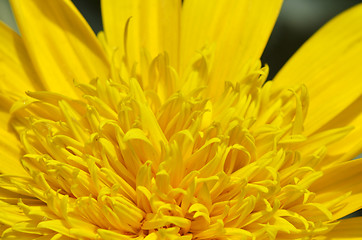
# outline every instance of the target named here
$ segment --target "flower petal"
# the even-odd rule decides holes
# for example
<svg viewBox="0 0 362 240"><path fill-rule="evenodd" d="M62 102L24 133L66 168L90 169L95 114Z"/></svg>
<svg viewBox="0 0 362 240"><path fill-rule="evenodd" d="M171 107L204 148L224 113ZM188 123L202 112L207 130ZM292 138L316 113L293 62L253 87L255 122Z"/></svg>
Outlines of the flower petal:
<svg viewBox="0 0 362 240"><path fill-rule="evenodd" d="M361 66L362 62L362 29L361 25L362 11L362 3L343 13L328 23L309 40L301 48L289 61L278 74L274 80L274 86L278 87L289 87L303 83L308 87L310 98L309 112L305 122L306 135L318 132L328 124L342 114L344 109L348 108L360 100L362 89L362 82L361 80L362 70ZM354 109L347 114L343 116L345 122L352 121L361 112ZM355 126L358 128L362 127L361 121ZM339 124L335 120L333 124Z"/></svg>
<svg viewBox="0 0 362 240"><path fill-rule="evenodd" d="M182 13L181 46L181 71L185 70L193 56L203 48L208 45L214 49L214 60L212 70L210 92L217 95L224 86L224 81L235 81L240 80L240 77L248 73L248 68L259 60L269 37L278 15L282 2L281 0L263 1L264 0L246 1L232 0L228 1L220 0L216 1L200 0L185 0L183 6Z"/></svg>
<svg viewBox="0 0 362 240"><path fill-rule="evenodd" d="M6 130L0 128L0 137L1 135L0 142L0 173L3 174L8 174L20 176L28 176L27 172L24 169L20 162L21 155L20 144L18 140L15 136L15 135L10 133ZM1 114L0 114L1 117L3 115Z"/></svg>
<svg viewBox="0 0 362 240"><path fill-rule="evenodd" d="M338 219L347 215L361 208L362 208L362 183L361 179L362 173L362 159L358 159L338 164L324 170L324 175L312 184L310 190L316 193L315 201L330 207L333 214L333 220ZM343 200L335 204L334 203L336 199L340 199L345 193L348 193Z"/></svg>
<svg viewBox="0 0 362 240"><path fill-rule="evenodd" d="M148 51L152 58L165 51L167 52L170 57L171 64L176 68L178 64L179 52L179 21L181 6L181 0L175 0L164 1L160 0L126 0L122 1L102 0L101 4L102 8L103 23L106 36L108 43L112 48L118 50L121 57L126 55L127 61L133 65L135 61L140 64L140 51L144 48Z"/></svg>
<svg viewBox="0 0 362 240"><path fill-rule="evenodd" d="M359 140L362 135L362 116L361 112L356 118L355 115L359 112L355 109L360 109L362 105L362 95L351 105L346 109L338 116L327 124L324 128L326 129L331 128L330 126L336 127L348 125L354 126L354 128L347 136L336 142L332 144L328 147L328 154L324 161L325 164L331 163L330 164L347 161L352 159L359 155L362 151L362 144Z"/></svg>
<svg viewBox="0 0 362 240"><path fill-rule="evenodd" d="M30 0L14 0L10 2L25 45L25 46L42 81L47 90L59 92L63 92L74 95L73 81L80 82L88 82L94 78L100 77L103 78L108 77L108 63L99 43L91 29L84 19L74 6L69 0L56 0L52 1Z"/></svg>
<svg viewBox="0 0 362 240"><path fill-rule="evenodd" d="M2 214L1 218L0 219L0 226L3 224L9 226L11 226L18 222L24 222L29 220L29 218L27 217L20 211L18 206L7 203L6 201L0 200L0 211ZM3 198L4 198L4 196L0 196Z"/></svg>
<svg viewBox="0 0 362 240"><path fill-rule="evenodd" d="M33 90L39 90L44 89L42 85L38 80L37 82L38 77L34 70L30 59L25 49L23 42L19 35L6 25L2 22L0 22L0 87L1 91L8 91L17 93L21 94L26 91Z"/></svg>
<svg viewBox="0 0 362 240"><path fill-rule="evenodd" d="M354 218L344 219L340 221L340 223L331 231L326 234L322 237L317 239L324 240L358 240L362 239L362 217L356 217Z"/></svg>

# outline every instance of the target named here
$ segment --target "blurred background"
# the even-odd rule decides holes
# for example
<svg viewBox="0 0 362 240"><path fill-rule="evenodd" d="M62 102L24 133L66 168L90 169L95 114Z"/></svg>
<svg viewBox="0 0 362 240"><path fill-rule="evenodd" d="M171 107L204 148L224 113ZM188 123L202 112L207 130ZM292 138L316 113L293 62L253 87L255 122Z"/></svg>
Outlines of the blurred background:
<svg viewBox="0 0 362 240"><path fill-rule="evenodd" d="M272 78L292 55L308 38L327 22L335 16L347 9L357 4L362 2L361 0L285 0L278 19L269 41L262 57L262 62L267 63L270 67L270 78Z"/></svg>
<svg viewBox="0 0 362 240"><path fill-rule="evenodd" d="M285 0L281 12L262 57L262 62L269 64L270 70L269 79L272 79L279 70L298 48L315 32L330 19L352 6L362 2L362 0ZM102 30L102 26L100 4L100 0L72 0L86 19L96 33ZM5 22L14 29L17 29L15 21L11 13L11 9L7 0L0 0L0 20ZM362 209L353 214L353 216L362 215Z"/></svg>

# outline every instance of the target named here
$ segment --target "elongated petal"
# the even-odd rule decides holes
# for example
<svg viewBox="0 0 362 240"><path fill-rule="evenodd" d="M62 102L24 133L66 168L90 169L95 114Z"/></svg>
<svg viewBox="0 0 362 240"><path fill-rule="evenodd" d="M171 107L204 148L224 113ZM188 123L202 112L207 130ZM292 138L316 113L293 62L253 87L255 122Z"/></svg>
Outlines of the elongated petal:
<svg viewBox="0 0 362 240"><path fill-rule="evenodd" d="M140 52L144 47L151 55L151 57L155 57L160 53L167 51L171 59L171 64L176 68L178 64L179 46L179 21L181 5L181 1L177 0L164 1L160 0L148 0L144 1L138 0L128 0L122 1L102 0L101 4L102 8L103 24L107 40L110 46L121 53L123 57L125 53L128 63L132 66L136 62L140 63ZM129 22L126 28L127 20Z"/></svg>
<svg viewBox="0 0 362 240"><path fill-rule="evenodd" d="M332 127L337 127L345 125L349 125L354 126L354 129L345 137L329 146L328 151L328 156L325 160L325 164L330 163L335 163L347 161L352 159L359 155L362 151L362 145L361 141L359 141L362 135L362 126L361 128L362 121L362 117L361 110L359 115L355 118L356 112L358 115L358 110L355 109L361 109L362 103L362 95L351 105L346 109L338 116L327 124L325 128Z"/></svg>
<svg viewBox="0 0 362 240"><path fill-rule="evenodd" d="M108 76L108 64L101 48L94 34L89 26L84 19L69 0L56 0L52 1L32 0L13 0L11 3L25 46L41 79L47 90L66 93L74 95L73 81L80 82L88 82L94 78L101 77L103 78Z"/></svg>
<svg viewBox="0 0 362 240"><path fill-rule="evenodd" d="M289 61L274 79L275 85L279 87L291 87L294 85L304 83L308 88L310 96L310 103L309 112L305 124L306 133L309 135L318 131L331 121L337 118L343 111L356 103L360 97L362 92L362 83L361 79L362 73L362 29L361 25L362 13L362 3L343 13L331 21L320 30L307 42L302 47ZM351 121L359 115L360 111L354 110L343 116L344 120L338 119L341 121ZM360 121L355 126L360 129L362 125ZM334 124L339 125L335 120ZM358 144L362 144L360 140Z"/></svg>
<svg viewBox="0 0 362 240"><path fill-rule="evenodd" d="M360 177L362 174L362 159L358 159L338 164L329 168L324 171L324 174L321 178L314 182L310 189L317 194L315 201L320 202L332 208L333 219L338 219L347 215L361 208L362 208L362 182L360 181ZM349 194L346 198L337 205L339 206L333 206L332 202L340 197L347 193Z"/></svg>
<svg viewBox="0 0 362 240"><path fill-rule="evenodd" d="M0 22L0 91L6 91L15 92L22 95L25 91L34 90L41 90L43 87L36 74L33 68L33 66L23 44L22 40L19 35L7 26L2 22Z"/></svg>
<svg viewBox="0 0 362 240"><path fill-rule="evenodd" d="M357 218L353 218L345 219L341 220L339 224L331 231L324 236L317 239L330 240L358 240L362 239L362 217L355 217Z"/></svg>
<svg viewBox="0 0 362 240"><path fill-rule="evenodd" d="M0 137L0 173L25 176L27 174L20 163L21 151L19 142L15 135L8 132L10 126L8 126L10 117L9 110L14 101L27 91L32 90L41 90L43 87L34 70L30 59L25 49L24 45L20 36L2 22L0 22Z"/></svg>
<svg viewBox="0 0 362 240"><path fill-rule="evenodd" d="M20 162L21 155L20 144L18 140L14 135L3 129L0 129L1 138L0 139L0 173L4 174L8 174L22 176L28 176L28 175L24 169Z"/></svg>
<svg viewBox="0 0 362 240"><path fill-rule="evenodd" d="M251 63L253 65L260 58L278 15L282 2L281 0L264 1L260 0L252 1L246 1L232 0L228 1L220 0L211 1L207 0L186 0L183 7L182 16L181 49L181 72L189 64L190 59L206 45L208 45L214 49L214 58L211 80L211 92L216 94L222 90L224 86L224 81L237 81L239 76L245 74Z"/></svg>

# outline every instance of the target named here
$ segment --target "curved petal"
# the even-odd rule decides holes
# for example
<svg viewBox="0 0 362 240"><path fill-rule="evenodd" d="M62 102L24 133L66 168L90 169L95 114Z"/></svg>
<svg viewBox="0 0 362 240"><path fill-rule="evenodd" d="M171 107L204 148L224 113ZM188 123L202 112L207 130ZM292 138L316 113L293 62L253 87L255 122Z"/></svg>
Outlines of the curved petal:
<svg viewBox="0 0 362 240"><path fill-rule="evenodd" d="M224 81L237 81L240 74L245 74L245 70L259 60L278 16L282 1L278 0L265 1L261 0L246 1L232 0L217 0L213 1L205 0L185 0L182 11L181 48L181 71L185 69L196 52L200 51L203 47L208 45L214 49L214 53L210 84L210 91L216 96L224 86Z"/></svg>
<svg viewBox="0 0 362 240"><path fill-rule="evenodd" d="M14 92L18 94L22 94L26 91L37 90L42 90L43 88L42 84L39 82L38 77L34 70L33 66L29 57L26 51L22 40L19 35L10 28L0 21L0 90Z"/></svg>
<svg viewBox="0 0 362 240"><path fill-rule="evenodd" d="M172 67L177 68L179 55L179 28L181 4L181 0L170 0L166 1L158 0L126 0L122 1L102 0L101 3L104 29L107 40L112 49L117 49L122 57L126 56L131 68L134 62L140 63L140 51L143 47L149 52L152 58L165 51L169 54ZM127 21L129 21L129 25L126 27Z"/></svg>
<svg viewBox="0 0 362 240"><path fill-rule="evenodd" d="M69 0L55 0L51 1L33 0L12 0L11 3L14 14L26 48L41 79L47 90L66 93L75 96L75 91L73 85L73 81L80 82L88 82L94 78L101 77L101 78L108 77L109 66L103 51L99 43L91 29L84 19L74 6Z"/></svg>
<svg viewBox="0 0 362 240"><path fill-rule="evenodd" d="M323 161L323 165L333 164L335 163L347 161L352 159L359 155L362 151L362 144L360 140L362 135L362 114L360 110L358 114L358 109L361 109L362 103L362 95L352 104L340 114L335 118L328 123L325 127L326 129L336 127L348 125L354 126L354 128L347 136L336 142L328 146L328 154ZM356 116L355 116L357 112L357 118Z"/></svg>
<svg viewBox="0 0 362 240"><path fill-rule="evenodd" d="M11 116L9 112L10 108L15 101L18 96L11 96L1 90L0 93L0 155L0 174L9 174L21 176L26 176L28 175L21 164L20 159L22 155L22 151L20 147L20 143L15 134L11 129L9 125L9 120Z"/></svg>
<svg viewBox="0 0 362 240"><path fill-rule="evenodd" d="M22 176L27 176L27 174L20 163L21 152L19 140L14 136L16 135L9 132L8 122L10 118L9 110L14 101L27 91L39 90L43 89L41 82L39 82L38 77L34 70L30 59L26 51L21 38L11 29L0 21L0 137L0 173L5 174L10 174Z"/></svg>
<svg viewBox="0 0 362 240"><path fill-rule="evenodd" d="M362 3L345 12L338 16L327 24L321 29L308 41L299 50L288 62L277 75L274 80L274 86L286 88L304 83L308 88L310 96L310 102L309 111L305 123L306 134L309 135L322 131L328 126L330 128L339 127L340 122L348 123L354 121L360 113L360 104L359 108L350 109L347 114L340 117L344 110L356 105L358 101L361 102L362 84L361 75L362 77L362 27L361 23L362 15ZM362 124L361 120L355 124L356 128L361 128ZM361 146L362 142L358 141Z"/></svg>
<svg viewBox="0 0 362 240"><path fill-rule="evenodd" d="M310 188L311 191L316 193L315 201L322 203L330 208L333 214L333 219L336 220L362 208L362 159L358 159L334 165L323 171L324 174L321 178L314 182Z"/></svg>
<svg viewBox="0 0 362 240"><path fill-rule="evenodd" d="M340 223L331 231L324 236L320 238L316 238L322 240L361 240L362 238L362 217L356 217L354 218L344 219L340 221Z"/></svg>

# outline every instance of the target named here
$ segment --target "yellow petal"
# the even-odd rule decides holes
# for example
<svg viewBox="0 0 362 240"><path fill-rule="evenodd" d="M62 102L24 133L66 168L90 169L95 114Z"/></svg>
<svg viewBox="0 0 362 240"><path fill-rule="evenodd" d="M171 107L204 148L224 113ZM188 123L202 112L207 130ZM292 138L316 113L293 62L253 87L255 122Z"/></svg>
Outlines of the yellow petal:
<svg viewBox="0 0 362 240"><path fill-rule="evenodd" d="M317 239L324 240L358 240L362 239L362 217L356 217L354 218L344 219L340 221L340 223L331 231L324 236Z"/></svg>
<svg viewBox="0 0 362 240"><path fill-rule="evenodd" d="M328 155L324 161L332 163L341 162L347 161L352 159L359 155L362 151L362 141L360 141L362 134L362 113L357 109L361 109L362 103L362 95L358 99L335 118L328 123L324 128L326 129L334 127L349 125L354 126L354 128L347 136L336 142L332 144L328 147ZM355 117L356 113L358 114L359 111L359 116Z"/></svg>
<svg viewBox="0 0 362 240"><path fill-rule="evenodd" d="M136 79L130 79L130 91L134 98L137 102L139 106L141 123L143 127L143 131L145 131L149 136L151 143L154 145L158 152L161 152L162 145L166 145L167 140L161 128L160 127L154 114L148 105L146 99L142 90Z"/></svg>
<svg viewBox="0 0 362 240"><path fill-rule="evenodd" d="M212 70L210 92L217 95L224 86L224 81L237 81L239 77L248 72L249 65L254 63L260 58L278 15L282 2L281 0L273 0L269 1L257 0L250 1L228 0L217 0L213 1L207 0L186 0L183 5L182 14L181 44L180 48L181 60L181 72L185 69L194 55L207 45L214 47L214 60Z"/></svg>
<svg viewBox="0 0 362 240"><path fill-rule="evenodd" d="M362 3L343 13L328 23L309 40L301 48L289 61L278 74L274 80L274 86L278 87L290 87L304 83L308 88L310 96L310 102L309 111L305 123L306 134L309 135L318 131L335 118L360 98L362 91L362 82L361 80L362 70L361 66L362 62L362 29L361 25L362 11ZM343 115L344 121L351 121L359 115L360 111L353 109L347 116ZM356 127L362 127L362 122L359 122Z"/></svg>
<svg viewBox="0 0 362 240"><path fill-rule="evenodd" d="M105 240L111 240L115 239L124 240L131 240L132 238L126 235L119 233L114 230L98 229L97 231L101 238Z"/></svg>
<svg viewBox="0 0 362 240"><path fill-rule="evenodd" d="M2 217L0 219L0 225L2 224L6 225L11 226L18 222L28 221L29 219L28 217L23 214L19 208L15 205L10 204L4 201L0 200L0 212L2 213Z"/></svg>
<svg viewBox="0 0 362 240"><path fill-rule="evenodd" d="M166 1L158 0L126 0L122 1L102 0L101 4L104 29L108 43L112 48L120 53L120 57L126 55L127 60L131 68L135 61L140 65L140 50L144 48L150 53L152 58L156 57L160 53L167 51L170 57L171 65L177 68L179 55L179 21L181 6L181 1L177 0L170 0ZM126 28L127 20L129 22Z"/></svg>
<svg viewBox="0 0 362 240"><path fill-rule="evenodd" d="M1 135L0 142L0 173L7 174L22 176L28 176L27 172L24 169L20 162L21 154L20 144L18 140L15 136L15 135L10 133L4 129L0 128L0 137Z"/></svg>
<svg viewBox="0 0 362 240"><path fill-rule="evenodd" d="M38 81L38 77L34 70L30 59L25 49L24 45L20 36L2 22L0 22L0 131L1 135L0 144L0 172L6 174L27 175L20 163L21 151L19 147L20 144L15 136L8 132L9 128L8 124L10 118L9 109L16 99L27 91L32 90L39 90L43 89L42 84Z"/></svg>
<svg viewBox="0 0 362 240"><path fill-rule="evenodd" d="M22 40L19 35L7 26L2 22L0 22L0 91L6 91L15 92L22 95L25 91L34 90L41 90L43 87L39 81L37 81L37 76L33 68L33 66L23 44Z"/></svg>
<svg viewBox="0 0 362 240"><path fill-rule="evenodd" d="M99 77L103 78L108 77L108 63L101 47L90 27L85 20L69 0L56 0L52 1L30 0L14 0L10 2L25 45L25 46L42 81L47 90L66 93L74 96L74 92L73 81L80 82L88 82L93 79Z"/></svg>
<svg viewBox="0 0 362 240"><path fill-rule="evenodd" d="M335 165L323 171L324 175L313 183L310 188L311 191L316 193L315 201L322 203L330 207L333 214L333 219L338 219L347 215L361 208L362 208L362 159L358 159ZM332 202L339 197L343 196L345 194L349 194L342 202L338 203L338 206L333 206Z"/></svg>

